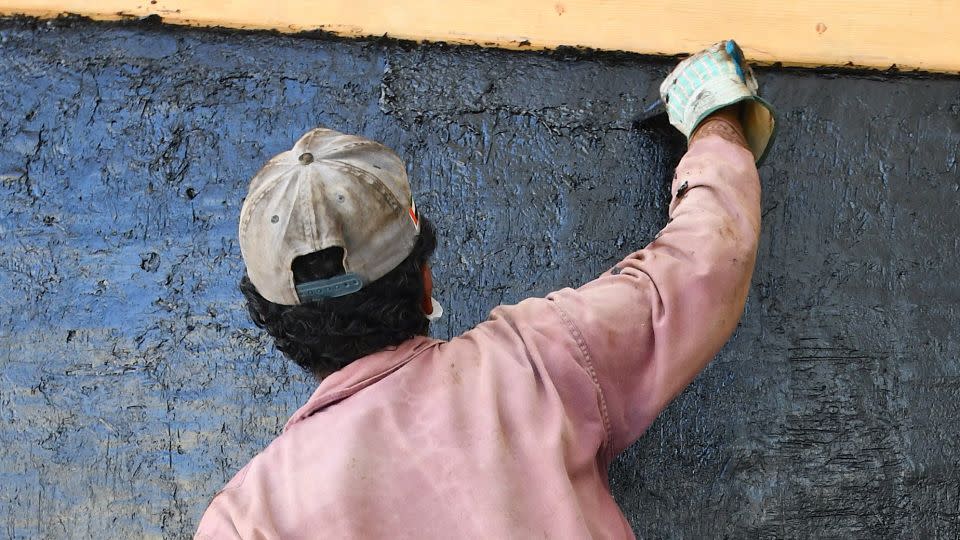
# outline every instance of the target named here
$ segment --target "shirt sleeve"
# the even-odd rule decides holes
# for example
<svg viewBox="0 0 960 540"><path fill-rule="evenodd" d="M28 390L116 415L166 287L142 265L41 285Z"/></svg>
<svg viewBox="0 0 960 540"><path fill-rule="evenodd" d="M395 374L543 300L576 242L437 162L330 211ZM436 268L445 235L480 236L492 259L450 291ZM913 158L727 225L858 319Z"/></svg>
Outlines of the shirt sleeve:
<svg viewBox="0 0 960 540"><path fill-rule="evenodd" d="M592 370L605 407L610 432L611 456L635 442L667 404L709 363L735 329L744 307L755 261L760 227L760 182L751 152L718 136L705 136L694 141L678 166L673 185L668 224L648 246L627 256L609 271L576 290L566 289L550 295L580 342L585 368Z"/></svg>

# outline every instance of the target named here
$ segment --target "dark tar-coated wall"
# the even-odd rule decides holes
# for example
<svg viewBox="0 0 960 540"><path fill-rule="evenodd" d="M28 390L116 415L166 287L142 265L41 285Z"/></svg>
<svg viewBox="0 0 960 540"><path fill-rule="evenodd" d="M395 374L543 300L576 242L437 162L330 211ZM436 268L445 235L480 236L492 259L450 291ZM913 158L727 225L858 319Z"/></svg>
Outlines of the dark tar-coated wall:
<svg viewBox="0 0 960 540"><path fill-rule="evenodd" d="M247 321L236 285L242 271L235 226L247 182L266 159L290 147L301 133L319 124L381 140L405 158L420 207L442 231L435 267L437 294L450 313L433 331L443 339L468 329L495 306L588 280L651 239L666 220L665 178L675 159L662 137L632 130L632 120L671 64L623 56L516 53L473 49L65 22L0 21L0 506L0 538L187 537L214 492L273 438L314 386ZM756 272L742 324L713 364L612 467L612 489L638 535L647 538L958 538L960 534L960 271L957 261L960 220L960 79L760 71L766 94L779 110L780 135L769 161L762 167L764 224Z"/></svg>

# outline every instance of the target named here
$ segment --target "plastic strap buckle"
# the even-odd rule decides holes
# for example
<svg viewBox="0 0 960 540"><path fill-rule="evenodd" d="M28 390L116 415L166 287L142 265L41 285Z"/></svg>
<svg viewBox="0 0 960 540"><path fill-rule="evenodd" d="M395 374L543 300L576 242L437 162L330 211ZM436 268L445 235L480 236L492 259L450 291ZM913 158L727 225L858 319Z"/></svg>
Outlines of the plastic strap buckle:
<svg viewBox="0 0 960 540"><path fill-rule="evenodd" d="M296 285L296 290L301 303L309 302L327 298L334 298L344 296L359 291L363 286L363 282L360 276L354 273L348 273L327 279L308 282Z"/></svg>

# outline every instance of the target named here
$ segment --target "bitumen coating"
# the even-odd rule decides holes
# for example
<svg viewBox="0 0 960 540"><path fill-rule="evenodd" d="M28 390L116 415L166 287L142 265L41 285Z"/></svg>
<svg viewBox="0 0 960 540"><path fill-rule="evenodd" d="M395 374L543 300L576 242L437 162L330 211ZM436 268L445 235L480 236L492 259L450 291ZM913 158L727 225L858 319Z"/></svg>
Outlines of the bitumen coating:
<svg viewBox="0 0 960 540"><path fill-rule="evenodd" d="M433 336L449 339L482 320L492 307L587 281L651 240L666 220L669 180L684 143L664 130L638 130L633 123L674 61L576 50L537 54L376 40L362 41L137 25L19 19L0 21L0 488L0 536L11 538L189 537L210 498L245 462L268 444L315 384L273 349L269 339L249 322L236 284L243 273L236 224L248 180L269 157L288 149L303 132L320 125L381 140L405 158L419 209L438 226L440 242L433 264L435 293L448 313L433 326ZM871 73L758 69L764 94L777 108L780 134L761 173L763 228L758 260L743 320L715 361L610 468L611 488L639 538L957 538L960 530L960 266L957 261L960 220L960 78Z"/></svg>

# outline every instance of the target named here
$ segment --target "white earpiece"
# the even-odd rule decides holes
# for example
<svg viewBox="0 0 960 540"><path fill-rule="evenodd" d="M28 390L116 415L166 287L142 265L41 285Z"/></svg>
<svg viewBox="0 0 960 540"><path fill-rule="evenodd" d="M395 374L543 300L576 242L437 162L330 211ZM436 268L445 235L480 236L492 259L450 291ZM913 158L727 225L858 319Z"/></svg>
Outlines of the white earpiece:
<svg viewBox="0 0 960 540"><path fill-rule="evenodd" d="M425 316L432 322L440 318L443 314L443 308L439 302L435 298L431 297L432 309L432 313Z"/></svg>

